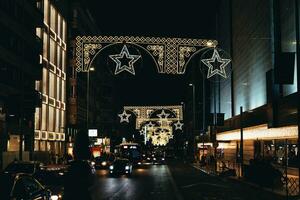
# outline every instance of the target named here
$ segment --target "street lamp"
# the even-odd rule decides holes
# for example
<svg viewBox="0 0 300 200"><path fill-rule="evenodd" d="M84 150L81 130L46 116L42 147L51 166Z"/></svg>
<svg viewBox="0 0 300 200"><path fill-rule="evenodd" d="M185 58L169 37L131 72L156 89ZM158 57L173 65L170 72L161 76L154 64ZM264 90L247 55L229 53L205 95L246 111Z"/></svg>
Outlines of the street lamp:
<svg viewBox="0 0 300 200"><path fill-rule="evenodd" d="M95 71L95 68L92 66L91 66L88 71L87 74L87 98L86 96L87 101L87 105L86 118L86 126L88 130L89 122L89 95L90 79L90 70L91 72Z"/></svg>
<svg viewBox="0 0 300 200"><path fill-rule="evenodd" d="M192 87L193 95L193 152L191 153L195 154L195 85L191 83L190 82L189 86ZM195 156L194 154L193 157Z"/></svg>

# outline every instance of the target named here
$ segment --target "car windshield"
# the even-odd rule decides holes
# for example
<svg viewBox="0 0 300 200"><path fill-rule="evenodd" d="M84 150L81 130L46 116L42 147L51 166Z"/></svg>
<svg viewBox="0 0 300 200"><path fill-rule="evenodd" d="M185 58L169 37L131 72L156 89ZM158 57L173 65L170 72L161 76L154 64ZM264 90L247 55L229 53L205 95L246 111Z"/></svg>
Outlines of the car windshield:
<svg viewBox="0 0 300 200"><path fill-rule="evenodd" d="M5 170L7 172L12 172L17 173L15 172L22 173L33 173L34 171L34 164L28 163L13 163L9 165L8 165Z"/></svg>
<svg viewBox="0 0 300 200"><path fill-rule="evenodd" d="M126 160L116 160L114 164L117 165L125 165L129 162Z"/></svg>
<svg viewBox="0 0 300 200"><path fill-rule="evenodd" d="M8 174L2 174L0 177L0 199L9 199L9 196L12 188L14 177Z"/></svg>

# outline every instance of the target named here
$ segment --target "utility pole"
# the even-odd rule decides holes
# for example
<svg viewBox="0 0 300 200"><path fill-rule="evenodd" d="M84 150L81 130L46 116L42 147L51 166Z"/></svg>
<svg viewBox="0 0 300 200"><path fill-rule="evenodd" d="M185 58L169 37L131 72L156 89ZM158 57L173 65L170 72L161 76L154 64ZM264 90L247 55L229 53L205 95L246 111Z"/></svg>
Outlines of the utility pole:
<svg viewBox="0 0 300 200"><path fill-rule="evenodd" d="M244 107L240 106L240 156L241 172L241 177L243 177L244 170L243 169L243 108Z"/></svg>
<svg viewBox="0 0 300 200"><path fill-rule="evenodd" d="M299 102L300 94L300 43L299 45L300 40L299 19L299 4L298 0L295 0L295 20L296 38L296 48L297 66L297 116L298 134L298 150L300 146L300 100ZM298 185L298 189L300 194L300 179L297 180L299 180ZM298 160L299 161L300 159L300 155L299 150L297 154ZM298 165L298 177L300 174L300 165Z"/></svg>

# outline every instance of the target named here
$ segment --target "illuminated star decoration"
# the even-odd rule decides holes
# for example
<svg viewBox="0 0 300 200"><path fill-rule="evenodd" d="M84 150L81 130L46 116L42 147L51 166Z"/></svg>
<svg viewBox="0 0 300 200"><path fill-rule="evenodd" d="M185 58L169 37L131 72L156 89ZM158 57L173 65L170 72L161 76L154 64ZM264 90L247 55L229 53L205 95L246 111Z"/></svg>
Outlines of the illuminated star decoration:
<svg viewBox="0 0 300 200"><path fill-rule="evenodd" d="M179 122L181 121L176 121L178 122L174 123L175 127L175 130L179 130L177 129L182 130L183 123Z"/></svg>
<svg viewBox="0 0 300 200"><path fill-rule="evenodd" d="M130 54L126 45L124 45L120 53L120 54L113 55L109 55L110 58L116 63L115 74L116 75L124 71L126 71L132 74L133 75L135 75L135 70L133 64L142 56L138 55L132 55ZM131 60L127 63L129 64L121 64L123 63L119 60L124 58L125 55L126 59Z"/></svg>
<svg viewBox="0 0 300 200"><path fill-rule="evenodd" d="M218 49L214 49L213 56L211 58L207 59L202 59L201 61L209 68L208 71L207 78L209 78L217 74L223 77L223 78L227 78L227 77L226 73L225 68L231 61L230 59L222 59L219 54L217 50ZM213 64L211 64L216 62L216 59L218 63L222 63L221 64L218 68L220 69L213 69L215 68Z"/></svg>
<svg viewBox="0 0 300 200"><path fill-rule="evenodd" d="M152 128L156 125L155 124L154 125L151 121L146 125L150 128Z"/></svg>
<svg viewBox="0 0 300 200"><path fill-rule="evenodd" d="M129 123L129 118L131 115L132 114L127 114L125 110L124 110L122 114L118 114L118 115L120 118L120 123L125 122Z"/></svg>
<svg viewBox="0 0 300 200"><path fill-rule="evenodd" d="M170 114L165 113L165 112L163 109L162 112L159 114L156 115L161 119L167 119Z"/></svg>
<svg viewBox="0 0 300 200"><path fill-rule="evenodd" d="M145 135L146 132L145 129L141 129L140 132L141 135Z"/></svg>

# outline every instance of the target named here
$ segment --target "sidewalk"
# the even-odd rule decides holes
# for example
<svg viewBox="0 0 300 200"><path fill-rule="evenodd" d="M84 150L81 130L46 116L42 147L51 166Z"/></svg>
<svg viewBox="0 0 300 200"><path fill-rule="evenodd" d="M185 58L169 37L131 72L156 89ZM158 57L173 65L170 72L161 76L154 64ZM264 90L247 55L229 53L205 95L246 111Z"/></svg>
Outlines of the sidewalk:
<svg viewBox="0 0 300 200"><path fill-rule="evenodd" d="M274 189L263 187L245 180L242 178L235 176L237 177L227 177L225 178L226 180L231 182L232 183L244 184L246 186L260 190L262 190L266 192L275 194L276 195L281 199L287 199L286 196L286 191L284 190ZM214 170L213 170L208 167L201 167L200 168L199 163L192 163L191 166L198 170L202 171L202 172L212 176L217 177L224 179L224 177L220 177L216 174ZM298 196L289 196L288 199L291 200L300 200L300 197Z"/></svg>

